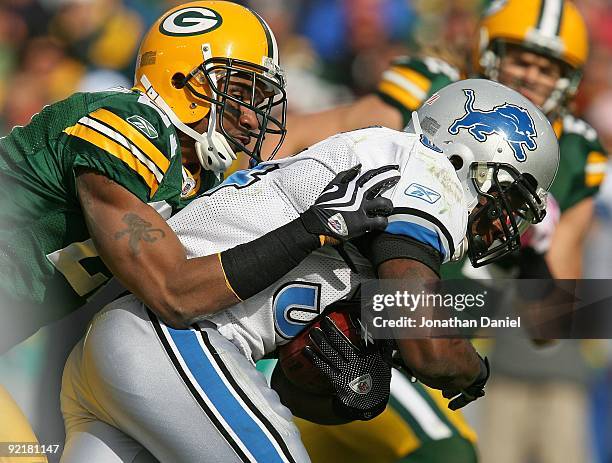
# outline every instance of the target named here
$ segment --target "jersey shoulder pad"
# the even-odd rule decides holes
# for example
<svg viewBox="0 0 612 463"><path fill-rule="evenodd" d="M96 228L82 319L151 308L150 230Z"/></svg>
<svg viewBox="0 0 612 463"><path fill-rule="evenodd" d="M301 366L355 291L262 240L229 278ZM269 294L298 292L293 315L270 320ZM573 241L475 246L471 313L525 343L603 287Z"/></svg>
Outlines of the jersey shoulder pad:
<svg viewBox="0 0 612 463"><path fill-rule="evenodd" d="M400 110L404 116L404 123L409 122L409 113L417 109L426 98L448 84L460 79L461 75L459 70L444 60L430 56L420 58L412 57L404 57L396 59L384 73L378 86L378 94L384 101Z"/></svg>
<svg viewBox="0 0 612 463"><path fill-rule="evenodd" d="M163 196L180 194L182 185L181 158L177 135L168 117L145 96L137 91L111 91L87 94L88 113L79 118L75 124L65 129L66 144L72 152L76 153L75 166L95 168L140 196L146 194L148 200L158 193L164 191Z"/></svg>
<svg viewBox="0 0 612 463"><path fill-rule="evenodd" d="M420 143L415 143L408 159L401 166L401 180L394 188L390 196L394 206L393 214L389 218L388 233L407 236L431 247L440 253L443 263L448 262L465 236L468 213L461 184L452 165L444 155Z"/></svg>
<svg viewBox="0 0 612 463"><path fill-rule="evenodd" d="M598 138L596 130L584 120L571 114L565 114L562 119L562 131L561 136L566 135L576 135L581 137L590 142L596 142Z"/></svg>

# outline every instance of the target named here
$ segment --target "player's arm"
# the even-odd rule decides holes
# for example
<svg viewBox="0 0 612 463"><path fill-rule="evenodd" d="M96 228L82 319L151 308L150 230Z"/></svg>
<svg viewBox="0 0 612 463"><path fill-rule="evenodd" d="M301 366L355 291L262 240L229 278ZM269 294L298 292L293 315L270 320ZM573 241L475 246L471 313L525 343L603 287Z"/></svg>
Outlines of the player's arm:
<svg viewBox="0 0 612 463"><path fill-rule="evenodd" d="M359 170L354 168L340 174L331 182L315 204L295 220L253 241L217 254L188 260L184 248L174 233L158 213L127 190L107 177L91 170L80 170L77 179L77 191L91 236L102 260L126 287L144 301L155 313L172 326L186 327L201 317L234 304L251 296L264 289L300 263L311 252L322 244L326 235L340 240L351 235L384 228L391 205L390 201L381 197L370 199L370 193L380 190L381 186L376 180L381 173L373 174L367 172L357 177ZM365 187L361 205L352 212L339 212L334 208L347 202L342 195L355 183L362 186L366 179L370 181ZM336 235L327 219L339 213L344 217L347 236ZM384 175L388 182L388 170Z"/></svg>
<svg viewBox="0 0 612 463"><path fill-rule="evenodd" d="M436 389L463 389L472 385L481 372L481 361L473 346L468 339L450 338L402 339L398 332L397 344L404 362L416 378L425 384ZM439 277L430 267L416 260L408 259L394 259L385 261L378 268L379 279L403 279L413 282L420 282L424 288L431 287L431 283L438 281Z"/></svg>
<svg viewBox="0 0 612 463"><path fill-rule="evenodd" d="M321 112L305 114L289 114L287 118L287 133L280 152L276 157L281 158L292 155L326 138L338 133L375 125L380 125L399 130L403 127L401 112L385 102L376 95L372 94L363 97L350 104L340 106ZM276 145L272 142L270 146Z"/></svg>
<svg viewBox="0 0 612 463"><path fill-rule="evenodd" d="M552 238L551 246L546 256L546 261L554 278L561 279L579 279L582 275L582 260L585 240L593 218L594 204L593 198L589 197L582 200L565 211L561 216Z"/></svg>

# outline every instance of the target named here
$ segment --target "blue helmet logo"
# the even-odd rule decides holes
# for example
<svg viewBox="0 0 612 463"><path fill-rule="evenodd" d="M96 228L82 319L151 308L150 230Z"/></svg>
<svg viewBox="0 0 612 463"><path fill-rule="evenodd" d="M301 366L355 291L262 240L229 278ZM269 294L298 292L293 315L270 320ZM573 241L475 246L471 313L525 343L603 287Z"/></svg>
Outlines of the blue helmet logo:
<svg viewBox="0 0 612 463"><path fill-rule="evenodd" d="M527 110L521 107L507 103L495 106L490 110L479 110L474 108L475 95L473 89L463 89L467 99L464 106L466 114L460 118L455 120L448 130L450 134L457 135L460 129L466 129L478 142L485 142L488 135L498 134L505 138L512 150L517 161L522 162L526 160L526 150L533 151L537 148L535 123Z"/></svg>

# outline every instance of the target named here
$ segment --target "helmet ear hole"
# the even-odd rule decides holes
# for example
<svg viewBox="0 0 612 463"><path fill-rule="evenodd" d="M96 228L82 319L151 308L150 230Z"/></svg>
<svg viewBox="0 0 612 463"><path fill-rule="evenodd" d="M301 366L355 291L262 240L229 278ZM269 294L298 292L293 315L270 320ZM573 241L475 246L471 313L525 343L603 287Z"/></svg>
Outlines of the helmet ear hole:
<svg viewBox="0 0 612 463"><path fill-rule="evenodd" d="M458 155L453 155L449 157L449 160L453 166L456 171L460 171L464 164L464 163L463 159Z"/></svg>
<svg viewBox="0 0 612 463"><path fill-rule="evenodd" d="M186 80L185 75L182 73L175 73L172 77L171 82L173 87L177 89L181 89L185 86Z"/></svg>

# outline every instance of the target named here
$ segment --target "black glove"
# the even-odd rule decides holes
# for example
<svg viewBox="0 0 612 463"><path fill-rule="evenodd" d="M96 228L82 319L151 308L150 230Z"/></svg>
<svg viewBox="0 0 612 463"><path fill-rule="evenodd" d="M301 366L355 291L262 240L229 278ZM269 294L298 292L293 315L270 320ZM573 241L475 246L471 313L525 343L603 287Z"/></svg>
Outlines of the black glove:
<svg viewBox="0 0 612 463"><path fill-rule="evenodd" d="M334 411L337 415L350 420L369 420L380 414L385 408L389 399L391 374L391 366L386 360L386 352L374 344L356 346L339 330L330 318L324 317L321 321L320 328L314 328L310 334L310 339L317 349L305 347L303 353L321 372L330 382L334 390L332 405Z"/></svg>
<svg viewBox="0 0 612 463"><path fill-rule="evenodd" d="M358 177L361 169L361 163L348 170L341 172L330 182L313 205L300 216L305 228L309 233L320 236L327 236L343 241L351 239L370 231L383 231L386 227L388 222L387 217L391 214L393 207L391 200L378 196L396 184L400 178L398 165L390 165L367 171Z"/></svg>
<svg viewBox="0 0 612 463"><path fill-rule="evenodd" d="M463 390L451 389L447 389L442 391L443 396L448 399L454 398L448 403L448 408L452 410L456 410L463 407L469 403L485 395L484 387L490 375L490 366L487 358L483 358L479 356L481 367L479 375L473 383Z"/></svg>

